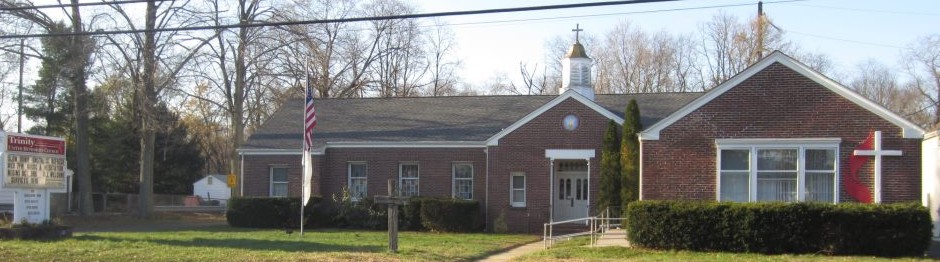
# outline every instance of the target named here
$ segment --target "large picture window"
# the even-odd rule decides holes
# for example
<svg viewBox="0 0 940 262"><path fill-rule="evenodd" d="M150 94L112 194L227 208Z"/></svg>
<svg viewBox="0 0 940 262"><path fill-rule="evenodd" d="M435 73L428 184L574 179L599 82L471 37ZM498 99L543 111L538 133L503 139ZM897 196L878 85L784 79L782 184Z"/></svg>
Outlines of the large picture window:
<svg viewBox="0 0 940 262"><path fill-rule="evenodd" d="M367 197L367 164L363 162L350 162L348 165L348 175L349 179L348 183L349 187L348 189L350 195L353 200L358 200L362 198Z"/></svg>
<svg viewBox="0 0 940 262"><path fill-rule="evenodd" d="M461 199L473 199L473 171L472 164L468 163L455 163L453 166L453 197Z"/></svg>
<svg viewBox="0 0 940 262"><path fill-rule="evenodd" d="M419 192L419 167L417 163L402 163L399 167L399 186L400 192L402 196L418 196Z"/></svg>
<svg viewBox="0 0 940 262"><path fill-rule="evenodd" d="M748 202L753 201L769 201L792 202L808 201L837 203L837 161L838 141L830 139L823 143L815 141L806 144L794 143L783 143L795 141L784 141L773 143L747 145L733 140L719 142L718 201Z"/></svg>
<svg viewBox="0 0 940 262"><path fill-rule="evenodd" d="M270 167L270 197L288 197L288 182L287 167Z"/></svg>
<svg viewBox="0 0 940 262"><path fill-rule="evenodd" d="M526 205L525 193L526 189L525 182L525 174L520 172L513 172L511 175L511 198L510 203L512 207L525 207Z"/></svg>

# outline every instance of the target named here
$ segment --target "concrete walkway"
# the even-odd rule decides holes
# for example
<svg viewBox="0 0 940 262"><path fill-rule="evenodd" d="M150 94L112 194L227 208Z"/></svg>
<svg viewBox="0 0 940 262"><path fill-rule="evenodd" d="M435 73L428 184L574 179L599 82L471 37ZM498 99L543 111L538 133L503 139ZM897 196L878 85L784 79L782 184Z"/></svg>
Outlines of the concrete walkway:
<svg viewBox="0 0 940 262"><path fill-rule="evenodd" d="M544 246L543 241L539 240L539 241L534 242L513 248L506 251L489 256L478 261L487 262L500 262L509 261L516 257L526 254L544 250Z"/></svg>
<svg viewBox="0 0 940 262"><path fill-rule="evenodd" d="M478 261L487 262L499 262L510 261L514 258L527 254L544 250L544 246L543 241L538 241L516 247L507 251L495 254ZM595 246L598 247L616 246L623 247L629 247L630 245L626 238L626 231L623 229L612 229L607 231L604 235L600 236Z"/></svg>
<svg viewBox="0 0 940 262"><path fill-rule="evenodd" d="M603 235L597 240L596 247L616 246L625 247L630 247L630 245L626 238L626 231L623 229L610 229Z"/></svg>

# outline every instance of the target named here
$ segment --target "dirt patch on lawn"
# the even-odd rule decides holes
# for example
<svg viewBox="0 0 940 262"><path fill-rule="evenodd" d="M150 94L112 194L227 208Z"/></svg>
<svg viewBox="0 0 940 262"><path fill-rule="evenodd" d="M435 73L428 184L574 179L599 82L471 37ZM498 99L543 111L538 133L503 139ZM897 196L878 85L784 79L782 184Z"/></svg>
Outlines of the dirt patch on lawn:
<svg viewBox="0 0 940 262"><path fill-rule="evenodd" d="M223 226L227 225L224 214L216 213L182 212L156 212L152 218L148 219L139 219L127 214L96 214L84 217L75 215L68 215L59 217L61 224L72 226L74 227L74 232L139 232L162 231L196 229L206 227L219 226Z"/></svg>

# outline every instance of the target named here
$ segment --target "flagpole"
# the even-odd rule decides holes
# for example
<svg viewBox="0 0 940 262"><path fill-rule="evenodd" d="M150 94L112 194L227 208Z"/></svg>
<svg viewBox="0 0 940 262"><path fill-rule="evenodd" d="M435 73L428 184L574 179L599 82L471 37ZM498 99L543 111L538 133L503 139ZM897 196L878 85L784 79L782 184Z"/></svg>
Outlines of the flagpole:
<svg viewBox="0 0 940 262"><path fill-rule="evenodd" d="M301 129L302 127L302 137L301 141L302 145L302 154L307 154L309 153L306 149L306 103L307 92L309 92L309 82L308 63L305 59L304 67L304 71L305 77L303 85L303 96L304 100L302 114ZM302 188L302 195L300 201L301 206L300 213L300 236L302 237L304 233L304 206L305 200L303 199L304 195L303 193L305 189ZM302 170L301 174L302 176L302 180L306 179L305 173L308 164L306 160L308 158L304 155L302 155ZM307 185L306 181L302 181L302 186L306 186Z"/></svg>

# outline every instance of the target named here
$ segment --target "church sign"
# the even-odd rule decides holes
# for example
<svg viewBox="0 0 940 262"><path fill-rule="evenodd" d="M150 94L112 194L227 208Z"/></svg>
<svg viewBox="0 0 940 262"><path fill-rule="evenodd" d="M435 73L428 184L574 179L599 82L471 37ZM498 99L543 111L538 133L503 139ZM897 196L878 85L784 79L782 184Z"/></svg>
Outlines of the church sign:
<svg viewBox="0 0 940 262"><path fill-rule="evenodd" d="M0 132L0 139L5 140L5 143L0 143L0 190L14 192L14 223L25 221L31 223L41 223L49 219L49 193L66 192L70 175L67 173L65 156L66 152L65 140L62 138Z"/></svg>

